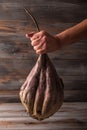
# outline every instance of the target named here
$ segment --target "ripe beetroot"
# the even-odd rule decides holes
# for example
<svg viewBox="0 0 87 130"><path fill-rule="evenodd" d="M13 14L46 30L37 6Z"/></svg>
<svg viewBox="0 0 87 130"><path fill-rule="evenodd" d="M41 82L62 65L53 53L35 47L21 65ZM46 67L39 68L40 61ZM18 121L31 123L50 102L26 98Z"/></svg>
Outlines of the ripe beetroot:
<svg viewBox="0 0 87 130"><path fill-rule="evenodd" d="M47 55L48 54L42 54L44 55L40 55L35 65L29 74L26 80L22 86L20 90L20 98L22 103L25 107L30 116L38 120L42 120L49 117L59 110L63 102L64 94L63 83L62 81L57 74L57 73L52 63Z"/></svg>

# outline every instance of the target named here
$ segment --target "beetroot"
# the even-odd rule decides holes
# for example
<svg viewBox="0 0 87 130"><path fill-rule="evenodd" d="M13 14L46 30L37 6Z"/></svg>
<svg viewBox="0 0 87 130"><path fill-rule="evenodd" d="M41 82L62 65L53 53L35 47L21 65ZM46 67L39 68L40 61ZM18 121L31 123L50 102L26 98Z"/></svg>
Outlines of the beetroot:
<svg viewBox="0 0 87 130"><path fill-rule="evenodd" d="M52 63L47 55L48 54L42 54L44 55L40 55L35 65L29 74L26 80L22 86L20 90L20 98L22 103L25 107L30 116L38 120L42 120L49 117L59 110L63 102L64 96L64 86L62 81L57 74L57 73Z"/></svg>

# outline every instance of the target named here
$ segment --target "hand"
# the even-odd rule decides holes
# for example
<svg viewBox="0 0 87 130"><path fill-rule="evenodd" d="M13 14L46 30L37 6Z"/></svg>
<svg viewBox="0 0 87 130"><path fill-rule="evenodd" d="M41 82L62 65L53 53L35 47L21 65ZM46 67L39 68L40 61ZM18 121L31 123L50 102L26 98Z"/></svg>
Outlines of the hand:
<svg viewBox="0 0 87 130"><path fill-rule="evenodd" d="M29 33L25 35L27 36L25 37L30 38L31 42L31 44L36 52L37 54L41 54L55 51L60 49L60 44L61 46L60 41L58 38L59 37L53 36L52 36L45 31L41 31L37 33Z"/></svg>

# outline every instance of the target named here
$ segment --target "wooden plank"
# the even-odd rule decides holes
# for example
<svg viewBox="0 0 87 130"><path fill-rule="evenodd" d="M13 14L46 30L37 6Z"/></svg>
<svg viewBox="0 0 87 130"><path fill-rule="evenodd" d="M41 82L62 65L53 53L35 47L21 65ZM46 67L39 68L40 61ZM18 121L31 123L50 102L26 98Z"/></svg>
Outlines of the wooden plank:
<svg viewBox="0 0 87 130"><path fill-rule="evenodd" d="M83 77L85 76L81 77L83 76L61 76L62 80L63 78L64 86L65 86L64 89L67 90L79 90L86 91L87 89L86 85L87 87L87 80ZM0 80L0 89L1 93L3 91L9 91L14 90L12 91L19 90L24 81L25 81L26 77L25 75L24 79L21 75L21 77L11 77L10 80L8 80L6 81L5 77L2 77L2 83Z"/></svg>
<svg viewBox="0 0 87 130"><path fill-rule="evenodd" d="M60 7L62 4L63 6L66 5L77 5L82 4L80 5L85 5L87 2L86 0L72 0L74 1L70 0L55 0L51 1L53 0L47 0L45 3L44 0L39 0L33 1L35 0L28 0L30 1L26 0L26 2L22 0L23 1L19 0L14 0L16 1L8 0L0 0L1 5L2 4L7 3L7 5L4 5L8 7L8 3L9 5L13 3L14 5L18 3L19 5L21 1L21 5L25 4L29 4L31 7L31 5L35 6L33 5L39 6L37 5L42 6L40 5L45 6L49 5L54 6L56 6L58 3Z"/></svg>
<svg viewBox="0 0 87 130"><path fill-rule="evenodd" d="M11 35L11 37L14 33L16 36L16 33L19 33L24 34L25 32L32 31L36 30L35 26L30 18L26 18L25 20L0 20L0 26L1 24L0 28L0 32L1 36L4 32L5 36L6 34L9 35ZM77 23L75 22L76 23L71 23L67 22L67 23L56 21L56 20L49 23L51 24L45 24L47 23L46 19L44 20L40 19L42 20L38 20L40 28L43 29L43 28L48 31L52 33L56 33L56 32L58 33L60 31L70 27L71 26L73 26ZM8 32L8 34L6 33Z"/></svg>
<svg viewBox="0 0 87 130"><path fill-rule="evenodd" d="M66 116L67 115L69 116L67 117L74 117L74 113L77 117L78 114L78 117L84 117L82 118L87 119L86 114L85 114L87 110L87 103L85 102L82 103L78 102L76 103L63 103L62 107L60 109L57 113L52 116L51 120L53 120L53 118L58 118L57 117L57 115L60 119ZM4 117L8 118L17 117L29 118L29 120L33 121L33 119L27 115L26 111L25 113L25 108L21 105L23 104L17 103L10 103L12 104L6 103L4 103L0 105L0 119ZM67 114L69 113L71 113L71 115ZM46 120L51 119L49 118ZM34 121L38 122L35 120L34 120ZM79 108L78 106L79 104ZM80 112L81 110L81 114ZM73 106L74 105L76 106ZM15 109L16 108L18 109Z"/></svg>
<svg viewBox="0 0 87 130"><path fill-rule="evenodd" d="M87 81L85 77L83 76L84 77L80 76L61 76L62 80L63 78L64 86L64 90L78 90L87 91ZM27 76L26 74L23 78L23 75L20 76L22 77L17 77L13 76L13 78L11 75L10 79L3 77L2 78L2 82L0 77L0 92L3 92L4 91L12 93L12 91L16 91L17 90L18 92L21 86L24 82ZM6 80L7 79L9 80Z"/></svg>
<svg viewBox="0 0 87 130"><path fill-rule="evenodd" d="M85 103L76 102L78 103L63 103L62 107L60 108L59 112L58 112L49 118L40 122L36 120L35 120L30 117L25 113L24 108L21 104L17 103L13 103L11 104L7 103L3 104L0 105L0 128L7 129L5 128L10 129L20 129L21 126L21 129L30 129L35 130L40 129L49 130L47 129L52 129L52 130L56 129L56 130L60 128L60 129L64 129L65 130L67 128L76 129L83 128L83 129L87 128L87 114L86 116L87 110L87 103L83 102Z"/></svg>
<svg viewBox="0 0 87 130"><path fill-rule="evenodd" d="M87 93L83 90L65 90L64 92L65 98L64 96L64 101L69 102L86 102L87 100Z"/></svg>
<svg viewBox="0 0 87 130"><path fill-rule="evenodd" d="M11 36L7 38L13 39L12 38L13 35L15 37L15 41L16 39L21 40L22 43L23 41L22 42L23 37L25 37L25 33L33 31L36 31L36 27L35 26L30 18L28 18L24 20L0 20L0 36L2 38L1 36L3 36L3 33L5 37L11 35ZM46 20L42 20L42 18L40 21L38 20L41 31L42 30L44 29L45 30L52 34L55 34L60 32L72 26L76 25L76 21L75 23L68 23L67 21L66 25L64 22L59 22L58 20L54 22L50 22L50 23L49 25L45 24L48 22ZM22 36L24 36L20 38L20 35ZM7 41L4 39L3 39L3 40ZM18 34L18 38L17 36Z"/></svg>
<svg viewBox="0 0 87 130"><path fill-rule="evenodd" d="M86 102L87 100L87 92L84 90L64 90L64 101L67 102ZM15 102L13 103L20 102L19 95L19 90L12 91L14 90L7 91L3 90L5 91L0 91L0 103L10 103Z"/></svg>
<svg viewBox="0 0 87 130"><path fill-rule="evenodd" d="M37 1L31 0L26 0L27 5L28 3L31 4L37 4L35 5L40 4L45 4L43 5L52 4L61 3L59 2L65 3L78 4L80 3L83 4L85 3L86 5L87 1L85 0L72 0L74 1L70 0L52 0L54 1L50 0L46 0L46 2L43 1L45 0L35 0ZM14 0L16 1L8 0L0 0L0 3L7 3L5 2L10 3L20 3L22 1L22 3L24 3L26 2L22 0Z"/></svg>
<svg viewBox="0 0 87 130"><path fill-rule="evenodd" d="M64 4L64 2L68 3L79 4L80 3L81 4L85 3L86 5L87 1L85 0L72 0L74 1L70 0L57 0L63 2Z"/></svg>
<svg viewBox="0 0 87 130"><path fill-rule="evenodd" d="M26 77L34 65L35 65L36 61L33 61L33 59L31 60L13 60L15 61L10 60L6 59L8 60L4 59L6 60L0 60L1 64L0 62L0 83L8 83L12 81L10 80L19 80L20 83L21 78L24 79L22 78L26 78ZM55 60L54 58L53 63L57 71L60 76L60 77L69 76L78 76L75 78L79 77L79 82L81 78L83 75L83 77L86 82L87 77L87 73L86 68L87 64L84 59L84 63L83 61L82 63L83 60L68 60L70 61L64 60L59 60L59 62L56 58Z"/></svg>
<svg viewBox="0 0 87 130"><path fill-rule="evenodd" d="M1 39L4 35L5 37L10 35L15 37L15 40L19 38L19 40L21 40L22 43L23 41L21 39L22 38L26 41L23 37L25 37L25 33L28 32L32 31L36 31L36 27L35 26L30 18L26 18L25 20L0 20L0 36L2 36ZM48 21L45 19L47 18L43 19L41 17L40 21L38 18L37 20L39 24L41 30L43 30L43 29L47 31L52 34L55 34L60 32L68 28L77 24L77 23L76 21L72 22L67 21L66 23L62 21L57 20L51 21L53 20L50 20L50 24L47 24ZM20 37L20 35L22 35L21 38ZM3 40L5 40L4 38Z"/></svg>
<svg viewBox="0 0 87 130"><path fill-rule="evenodd" d="M4 58L5 60L5 58L10 59L14 59L12 58L17 59L25 59L29 60L30 59L35 58L39 55L36 55L33 49L34 48L32 48L30 43L21 44L19 42L19 45L15 44L14 42L10 43L6 42L7 43L1 43L0 46L0 59ZM54 58L56 59L57 57L59 62L60 59L64 60L63 59L69 60L67 59L77 59L81 60L79 59L85 59L86 61L87 57L86 58L87 53L86 48L84 49L80 49L79 47L75 49L73 48L69 49L69 48L68 46L66 50L66 48L60 51L58 51L54 53L50 54L52 60L52 58ZM86 46L84 45L83 45L84 47ZM29 44L29 46L27 45Z"/></svg>
<svg viewBox="0 0 87 130"><path fill-rule="evenodd" d="M82 4L82 6L81 6L73 4L63 4L60 2L59 4L58 2L54 3L54 7L53 5L53 1L50 5L48 2L45 6L43 3L43 6L40 6L40 4L35 5L36 3L33 5L31 5L26 2L22 4L22 1L20 6L20 3L16 2L18 3L1 3L0 19L7 20L5 19L12 20L21 20L19 19L23 20L27 17L26 16L23 10L23 7L26 6L26 7L31 9L34 15L37 16L38 20L39 19L50 21L50 20L52 21L56 20L68 22L67 21L73 22L75 21L77 22L82 20L86 18L87 13L87 9L86 11L87 7L85 3L84 5L84 9ZM8 15L7 13L8 10ZM47 4L47 8L46 6ZM50 7L51 5L51 9ZM13 15L14 14L16 15ZM48 16L50 17L47 17Z"/></svg>
<svg viewBox="0 0 87 130"><path fill-rule="evenodd" d="M6 39L4 35L2 38L1 36L0 43L0 58L7 58L12 59L10 58L19 59L28 59L35 56L36 57L39 55L36 55L31 45L29 40L28 39L26 42L26 37L25 40L24 39L23 38L21 43L21 39L20 41L21 37L18 39L16 39L15 38L15 36L14 36L10 38L10 36L7 36ZM86 57L87 53L86 41L84 42L77 43L71 46L69 46L65 48L64 49L51 54L49 55L54 58L58 57L59 60L59 58L62 59L87 59ZM16 40L14 42L14 39ZM24 44L23 41L25 41ZM24 38L24 37L26 36L22 37Z"/></svg>

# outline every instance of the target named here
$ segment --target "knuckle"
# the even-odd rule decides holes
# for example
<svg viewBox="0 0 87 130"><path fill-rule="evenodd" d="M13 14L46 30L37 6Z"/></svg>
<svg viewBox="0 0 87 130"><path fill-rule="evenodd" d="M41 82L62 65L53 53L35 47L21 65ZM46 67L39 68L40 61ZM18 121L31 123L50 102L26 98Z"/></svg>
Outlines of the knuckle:
<svg viewBox="0 0 87 130"><path fill-rule="evenodd" d="M33 49L36 50L36 47L34 45Z"/></svg>
<svg viewBox="0 0 87 130"><path fill-rule="evenodd" d="M47 48L47 44L45 42L43 46L44 50L48 49Z"/></svg>
<svg viewBox="0 0 87 130"><path fill-rule="evenodd" d="M36 38L35 34L31 39L32 41L36 39Z"/></svg>
<svg viewBox="0 0 87 130"><path fill-rule="evenodd" d="M34 40L38 38L38 34L37 33L32 36L32 40Z"/></svg>
<svg viewBox="0 0 87 130"><path fill-rule="evenodd" d="M33 40L32 42L32 46L34 46L38 43Z"/></svg>
<svg viewBox="0 0 87 130"><path fill-rule="evenodd" d="M43 36L45 33L45 32L46 31L42 30L40 31Z"/></svg>
<svg viewBox="0 0 87 130"><path fill-rule="evenodd" d="M31 42L33 41L33 38L30 38Z"/></svg>
<svg viewBox="0 0 87 130"><path fill-rule="evenodd" d="M40 51L36 51L37 54L41 54Z"/></svg>
<svg viewBox="0 0 87 130"><path fill-rule="evenodd" d="M34 42L32 40L31 45L34 46Z"/></svg>
<svg viewBox="0 0 87 130"><path fill-rule="evenodd" d="M37 54L41 54L42 49L41 51L41 49L37 50L36 51Z"/></svg>
<svg viewBox="0 0 87 130"><path fill-rule="evenodd" d="M43 39L45 41L47 41L47 38L44 34Z"/></svg>

